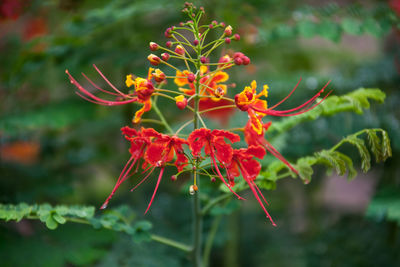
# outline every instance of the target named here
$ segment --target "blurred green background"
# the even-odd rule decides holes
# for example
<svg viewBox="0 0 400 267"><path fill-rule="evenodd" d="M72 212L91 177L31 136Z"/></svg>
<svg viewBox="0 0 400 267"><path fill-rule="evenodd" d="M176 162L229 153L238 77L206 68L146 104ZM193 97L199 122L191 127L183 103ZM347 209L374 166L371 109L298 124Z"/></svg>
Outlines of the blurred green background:
<svg viewBox="0 0 400 267"><path fill-rule="evenodd" d="M267 222L250 192L244 192L250 200L240 206L235 203L219 212L229 214L223 218L211 254L211 266L400 266L400 169L399 165L400 140L399 119L400 87L400 1L305 1L259 0L222 2L224 1L195 1L206 9L205 24L215 19L231 25L243 38L227 47L243 52L251 58L252 65L229 70L230 82L236 83L236 88L230 89L233 96L254 79L260 84L268 83L271 89L269 99L273 104L284 97L302 76L303 80L287 107L301 103L330 80L334 94L341 95L361 87L381 89L388 95L384 104L373 103L363 115L344 113L300 125L272 142L286 158L293 161L297 158L334 145L343 137L364 128L382 128L388 131L393 146L393 157L383 164L374 164L370 173L360 175L351 183L334 175L326 176L324 168L315 168L312 182L306 186L298 179L283 179L278 182L276 189L264 193L271 204L268 209L279 226L275 229ZM102 107L86 102L77 96L65 73L66 68L79 80L82 71L101 86L106 85L91 66L95 63L117 87L124 88L125 75L131 73L142 76L147 73L150 40L164 45L164 29L186 19L181 12L183 2L174 0L149 1L55 0L1 0L0 9L0 203L40 203L100 206L111 190L129 155L128 145L118 129L130 123L137 106ZM0 266L188 266L189 262L184 253L154 242L135 243L127 234L70 223L51 231L38 221L23 219L20 223L0 221ZM136 218L152 222L152 232L187 242L191 240L191 205L185 177L172 184L168 178L172 170L163 181L150 213L144 217L143 213L154 187L153 182L147 182L133 193L129 192L133 182L123 184L110 203L110 207ZM176 128L183 120L172 103L164 102L164 114ZM347 153L354 156L355 166L360 167L357 153L349 145ZM226 51L221 48L212 60L216 60ZM205 230L210 229L209 217L205 222ZM237 126L237 120L231 120L231 126Z"/></svg>

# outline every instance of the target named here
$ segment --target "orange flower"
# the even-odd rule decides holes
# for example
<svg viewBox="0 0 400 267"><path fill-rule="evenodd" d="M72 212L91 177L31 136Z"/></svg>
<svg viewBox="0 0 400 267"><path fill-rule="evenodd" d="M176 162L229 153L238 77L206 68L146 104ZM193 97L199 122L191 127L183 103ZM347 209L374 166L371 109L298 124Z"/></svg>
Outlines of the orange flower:
<svg viewBox="0 0 400 267"><path fill-rule="evenodd" d="M136 112L134 117L133 122L136 123L140 122L142 115L146 112L150 110L152 106L151 103L151 95L153 94L154 90L153 84L152 84L151 80L152 76L153 68L149 68L147 80L143 78L137 77L134 81L132 75L128 75L126 76L126 80L125 82L127 87L132 87L130 86L134 85L136 94L137 94L138 98L138 102L144 104L143 107Z"/></svg>
<svg viewBox="0 0 400 267"><path fill-rule="evenodd" d="M324 98L315 104L313 104L318 96L323 92L330 82L330 81L315 95L307 101L301 105L295 108L287 110L275 110L276 106L277 107L290 97L291 94L295 91L301 80L301 78L292 91L282 100L271 108L268 108L266 100L260 100L259 98L262 96L268 97L268 85L264 85L262 92L256 95L256 89L257 85L255 81L251 82L251 87L246 86L244 90L240 93L235 96L235 101L236 105L239 109L243 111L247 111L251 122L251 126L258 135L262 134L263 127L261 119L266 115L277 116L292 116L299 115L308 111L314 108L324 101L326 97L330 94L330 92L324 96Z"/></svg>
<svg viewBox="0 0 400 267"><path fill-rule="evenodd" d="M261 134L262 130L262 124L261 120L266 114L255 111L256 107L257 109L266 110L267 108L267 100L260 100L259 98L263 96L268 97L268 85L264 85L262 91L258 94L256 94L256 88L257 86L256 81L253 80L250 87L246 86L244 90L240 93L235 96L235 102L238 108L243 111L247 111L251 122L251 126L257 134Z"/></svg>

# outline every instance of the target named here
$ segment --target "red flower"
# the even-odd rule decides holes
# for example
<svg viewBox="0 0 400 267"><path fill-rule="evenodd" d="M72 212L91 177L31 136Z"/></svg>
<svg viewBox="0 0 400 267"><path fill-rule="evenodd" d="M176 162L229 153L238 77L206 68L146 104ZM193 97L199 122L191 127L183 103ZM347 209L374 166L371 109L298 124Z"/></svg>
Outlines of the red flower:
<svg viewBox="0 0 400 267"><path fill-rule="evenodd" d="M128 127L124 127L122 130L126 138L131 142L131 146L130 150L131 156L123 170L112 192L101 208L106 208L109 201L119 186L129 177L128 174L139 159L143 158L145 161L142 166L144 172L148 171L148 173L131 191L135 189L149 177L156 167L160 167L161 168L157 182L152 196L145 213L147 213L150 208L162 178L166 163L172 161L176 155L175 165L180 172L186 165L188 161L185 155L184 156L182 145L184 144L188 144L186 140L173 136L172 137L158 132L151 128L142 128L140 132ZM139 166L138 165L134 172L136 172Z"/></svg>
<svg viewBox="0 0 400 267"><path fill-rule="evenodd" d="M214 168L222 182L228 187L230 191L236 195L239 199L243 199L237 193L232 190L231 185L228 184L220 172L216 160L224 166L230 164L232 159L233 154L233 150L231 146L225 142L225 138L232 142L232 143L240 141L240 137L237 135L228 131L220 130L212 130L201 128L195 130L189 135L188 140L192 154L197 158L204 146L204 153L211 158Z"/></svg>
<svg viewBox="0 0 400 267"><path fill-rule="evenodd" d="M241 174L249 186L252 192L256 198L268 218L274 226L276 226L268 212L263 204L262 200L268 205L268 204L261 192L261 191L257 186L254 181L261 170L261 166L259 162L254 159L254 157L261 159L265 156L265 151L262 147L258 146L251 146L246 149L242 148L233 150L233 154L231 162L227 167L227 172L230 180L233 181L234 177L238 177ZM262 199L261 201L260 194Z"/></svg>
<svg viewBox="0 0 400 267"><path fill-rule="evenodd" d="M128 176L132 169L140 158L144 158L143 157L146 148L150 143L150 139L142 135L142 132L136 130L127 126L120 129L125 136L125 137L131 144L129 151L131 156L126 164L123 169L111 193L101 207L101 209L105 209L107 206L110 200L116 191L123 182L132 175ZM139 164L134 172L135 174L139 166Z"/></svg>

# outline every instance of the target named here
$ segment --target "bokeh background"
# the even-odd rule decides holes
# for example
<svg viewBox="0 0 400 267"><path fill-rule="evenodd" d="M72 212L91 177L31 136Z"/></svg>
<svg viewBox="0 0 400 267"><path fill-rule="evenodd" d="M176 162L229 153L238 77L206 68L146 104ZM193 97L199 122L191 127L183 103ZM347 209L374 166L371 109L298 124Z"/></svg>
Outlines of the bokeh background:
<svg viewBox="0 0 400 267"><path fill-rule="evenodd" d="M279 226L275 228L268 223L249 192L244 193L252 199L241 206L234 204L219 212L228 214L222 220L211 254L211 266L400 266L400 170L399 166L400 138L399 119L400 85L400 1L288 1L284 0L216 1L195 1L206 9L205 24L215 19L231 25L242 37L240 42L232 43L229 48L242 51L252 59L252 65L229 70L230 81L237 84L233 94L255 79L261 84L268 83L270 87L270 101L275 102L285 96L302 76L303 80L290 105L302 102L330 79L334 94L341 95L361 87L381 89L388 95L384 104L375 103L362 115L343 113L302 124L273 142L289 161L332 146L343 137L364 128L382 128L387 130L392 141L393 157L383 164L373 164L371 171L350 182L333 174L327 175L324 168L315 168L312 182L305 186L300 179L289 178L278 181L275 190L264 192L271 204L269 210ZM116 86L124 89L125 74L145 75L149 66L147 59L149 42L165 43L164 29L186 19L181 12L183 2L174 0L116 0L112 1L92 0L1 0L0 9L0 203L40 203L100 206L109 193L128 156L128 145L120 134L120 126L129 125L137 106L103 107L86 102L77 96L65 73L66 68L78 78L81 71L97 82L103 82L92 67L94 62ZM126 234L69 223L51 231L38 221L23 219L20 223L0 221L0 257L2 266L188 266L189 262L184 254L154 242L136 243ZM132 184L126 183L119 190L110 204L137 218L152 221L152 231L175 239L189 242L191 238L191 215L186 178L173 183L165 178L150 213L142 216L153 188L153 182L146 183L133 193L129 192ZM174 105L162 103L165 115L176 127L183 120ZM350 146L343 149L352 156L356 167L360 169L358 153ZM225 52L220 48L214 60ZM206 219L205 228L209 230L210 222Z"/></svg>

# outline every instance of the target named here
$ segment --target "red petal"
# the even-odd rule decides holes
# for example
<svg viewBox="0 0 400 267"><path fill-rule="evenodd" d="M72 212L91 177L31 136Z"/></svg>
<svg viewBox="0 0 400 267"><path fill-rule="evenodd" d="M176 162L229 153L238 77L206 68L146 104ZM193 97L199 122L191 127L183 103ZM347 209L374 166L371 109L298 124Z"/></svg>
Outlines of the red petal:
<svg viewBox="0 0 400 267"><path fill-rule="evenodd" d="M221 136L226 138L232 142L233 143L240 141L240 136L231 132L223 130L213 130L211 133L212 135L217 136Z"/></svg>

